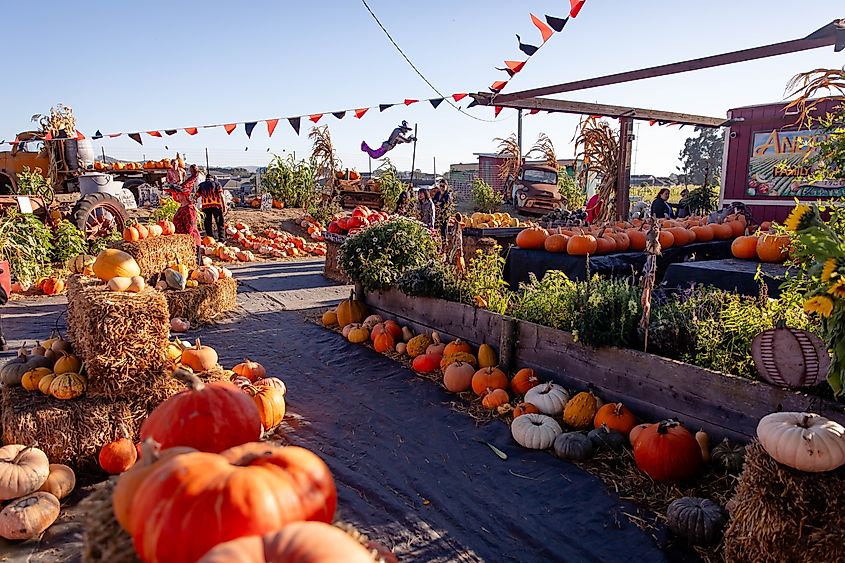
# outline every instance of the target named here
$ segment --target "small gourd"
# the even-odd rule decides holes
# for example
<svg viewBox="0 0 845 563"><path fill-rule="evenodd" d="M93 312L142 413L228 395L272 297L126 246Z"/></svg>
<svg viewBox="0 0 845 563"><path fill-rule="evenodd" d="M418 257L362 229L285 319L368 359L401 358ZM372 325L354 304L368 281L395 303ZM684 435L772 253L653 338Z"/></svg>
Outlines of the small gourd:
<svg viewBox="0 0 845 563"><path fill-rule="evenodd" d="M584 432L569 432L563 433L556 437L553 446L556 456L562 459L577 461L583 461L589 459L594 455L596 447L591 439Z"/></svg>
<svg viewBox="0 0 845 563"><path fill-rule="evenodd" d="M144 290L146 286L146 282L142 276L133 276L130 280L130 285L126 289L127 292L138 293Z"/></svg>
<svg viewBox="0 0 845 563"><path fill-rule="evenodd" d="M54 397L61 400L70 400L81 396L85 392L86 386L86 381L84 377L76 373L70 372L57 375L50 383L49 394Z"/></svg>
<svg viewBox="0 0 845 563"><path fill-rule="evenodd" d="M50 368L36 368L23 374L21 380L21 384L24 389L28 391L38 391L38 384L42 377L53 373Z"/></svg>
<svg viewBox="0 0 845 563"><path fill-rule="evenodd" d="M186 281L185 277L178 272L169 268L165 270L163 275L168 287L173 289L180 290L184 290L186 286Z"/></svg>
<svg viewBox="0 0 845 563"><path fill-rule="evenodd" d="M107 282L107 286L110 291L118 292L122 292L127 291L132 284L132 279L129 277L123 277L117 276L112 278Z"/></svg>
<svg viewBox="0 0 845 563"><path fill-rule="evenodd" d="M746 447L741 444L731 444L728 438L724 438L722 442L712 449L712 460L714 465L732 473L738 473L743 469L746 451Z"/></svg>
<svg viewBox="0 0 845 563"><path fill-rule="evenodd" d="M706 432L699 430L695 435L696 442L698 443L701 451L702 459L703 463L708 463L711 457L709 445L709 438Z"/></svg>
<svg viewBox="0 0 845 563"><path fill-rule="evenodd" d="M483 344L479 346L478 355L478 364L480 368L493 367L498 365L498 359L495 350L489 344Z"/></svg>
<svg viewBox="0 0 845 563"><path fill-rule="evenodd" d="M362 325L353 325L349 332L347 338L350 342L358 344L364 343L368 341L370 336L368 328Z"/></svg>
<svg viewBox="0 0 845 563"><path fill-rule="evenodd" d="M586 392L580 392L566 403L563 414L563 420L569 426L576 429L586 429L593 427L593 420L597 411L596 398L592 393Z"/></svg>

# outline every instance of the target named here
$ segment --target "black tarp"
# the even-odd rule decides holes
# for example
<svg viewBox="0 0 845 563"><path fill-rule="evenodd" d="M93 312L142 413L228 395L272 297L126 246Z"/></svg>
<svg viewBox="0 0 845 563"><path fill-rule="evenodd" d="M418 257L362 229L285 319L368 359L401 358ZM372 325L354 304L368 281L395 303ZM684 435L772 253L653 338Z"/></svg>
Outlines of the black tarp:
<svg viewBox="0 0 845 563"><path fill-rule="evenodd" d="M685 289L692 285L707 285L728 291L736 292L744 295L755 296L760 293L760 286L757 278L758 268L767 287L768 295L775 298L780 295L779 285L784 281L787 270L785 266L754 261L729 258L730 259L670 264L663 279L664 285L668 288Z"/></svg>

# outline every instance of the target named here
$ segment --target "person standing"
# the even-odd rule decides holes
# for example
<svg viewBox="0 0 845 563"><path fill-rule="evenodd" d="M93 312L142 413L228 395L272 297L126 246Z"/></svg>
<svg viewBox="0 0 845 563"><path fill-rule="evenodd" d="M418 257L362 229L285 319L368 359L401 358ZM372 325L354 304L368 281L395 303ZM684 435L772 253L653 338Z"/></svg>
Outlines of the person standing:
<svg viewBox="0 0 845 563"><path fill-rule="evenodd" d="M173 218L173 222L176 234L190 234L197 248L198 265L202 263L201 256L201 239L199 231L197 227L197 211L192 199L190 190L176 184L166 190L180 206Z"/></svg>
<svg viewBox="0 0 845 563"><path fill-rule="evenodd" d="M677 210L676 215L677 218L684 218L688 217L692 215L691 210L690 192L688 188L684 188L680 194L681 198L679 202L675 206Z"/></svg>
<svg viewBox="0 0 845 563"><path fill-rule="evenodd" d="M588 201L585 209L586 213L586 222L589 224L593 224L601 215L603 208L603 203L597 192Z"/></svg>
<svg viewBox="0 0 845 563"><path fill-rule="evenodd" d="M442 212L446 210L451 202L451 192L445 179L441 178L435 188L432 199L438 211Z"/></svg>
<svg viewBox="0 0 845 563"><path fill-rule="evenodd" d="M202 203L202 209L204 216L204 222L205 232L207 236L214 236L213 223L216 223L218 241L225 241L224 218L226 211L226 206L222 188L213 176L209 176L206 180L200 183L198 189L198 195L201 199Z"/></svg>
<svg viewBox="0 0 845 563"><path fill-rule="evenodd" d="M431 198L431 195L428 189L422 188L418 191L418 204L420 221L430 229L434 229L436 211L434 203Z"/></svg>
<svg viewBox="0 0 845 563"><path fill-rule="evenodd" d="M409 209L411 201L411 195L409 187L406 185L404 185L402 190L398 196L396 206L394 210L394 215L406 215Z"/></svg>
<svg viewBox="0 0 845 563"><path fill-rule="evenodd" d="M668 188L664 188L659 191L657 196L651 205L651 216L657 219L670 219L674 218L674 213L672 207L668 202L670 195L670 191Z"/></svg>
<svg viewBox="0 0 845 563"><path fill-rule="evenodd" d="M181 185L184 180L183 176L183 172L179 165L178 161L174 159L170 161L171 166L167 171L165 180L167 184L176 185Z"/></svg>

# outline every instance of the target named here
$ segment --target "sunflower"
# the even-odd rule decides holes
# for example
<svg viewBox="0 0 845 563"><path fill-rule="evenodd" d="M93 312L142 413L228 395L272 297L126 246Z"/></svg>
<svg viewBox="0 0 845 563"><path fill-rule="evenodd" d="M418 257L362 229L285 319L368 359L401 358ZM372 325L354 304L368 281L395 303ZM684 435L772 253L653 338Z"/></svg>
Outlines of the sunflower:
<svg viewBox="0 0 845 563"><path fill-rule="evenodd" d="M841 278L836 281L828 288L827 293L836 297L845 298L845 278Z"/></svg>
<svg viewBox="0 0 845 563"><path fill-rule="evenodd" d="M797 204L785 221L785 227L789 230L795 232L805 229L810 223L813 217L813 210L810 206L802 204Z"/></svg>
<svg viewBox="0 0 845 563"><path fill-rule="evenodd" d="M833 308L833 301L829 297L822 295L818 295L807 299L804 303L804 310L808 313L817 313L825 317L829 317L831 315Z"/></svg>
<svg viewBox="0 0 845 563"><path fill-rule="evenodd" d="M826 283L830 281L833 276L837 274L837 270L839 266L838 260L835 258L828 258L825 262L823 266L822 274L821 275L822 281Z"/></svg>

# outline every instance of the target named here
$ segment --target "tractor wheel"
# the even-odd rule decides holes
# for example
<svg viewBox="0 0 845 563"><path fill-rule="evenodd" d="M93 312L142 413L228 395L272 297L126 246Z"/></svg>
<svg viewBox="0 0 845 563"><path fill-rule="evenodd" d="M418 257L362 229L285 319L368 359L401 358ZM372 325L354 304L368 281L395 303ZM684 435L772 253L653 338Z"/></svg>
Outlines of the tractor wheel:
<svg viewBox="0 0 845 563"><path fill-rule="evenodd" d="M92 240L109 235L113 230L122 233L128 216L122 203L112 195L105 193L91 193L79 199L72 212L72 222L84 233L87 240Z"/></svg>

